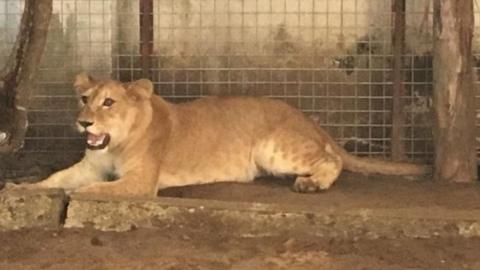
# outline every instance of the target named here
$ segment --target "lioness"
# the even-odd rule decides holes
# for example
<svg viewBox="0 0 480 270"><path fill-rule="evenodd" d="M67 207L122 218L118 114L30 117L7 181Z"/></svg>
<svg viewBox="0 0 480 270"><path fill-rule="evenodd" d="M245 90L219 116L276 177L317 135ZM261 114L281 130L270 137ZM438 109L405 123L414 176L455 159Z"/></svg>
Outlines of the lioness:
<svg viewBox="0 0 480 270"><path fill-rule="evenodd" d="M343 168L355 172L400 175L417 175L429 173L429 167L396 163L352 156L334 142L330 136L302 113L283 102L266 98L244 97L208 97L185 103L173 104L154 94L152 82L146 79L125 83L112 80L95 80L85 74L78 74L74 83L82 104L77 123L79 131L86 133L87 150L83 159L74 165L30 186L44 188L62 188L69 191L126 196L156 196L158 190L167 187L226 181L250 182L263 171L275 175L292 174L297 176L293 189L299 192L311 192L328 189L335 181ZM107 182L106 177L111 174L117 175L119 180Z"/></svg>

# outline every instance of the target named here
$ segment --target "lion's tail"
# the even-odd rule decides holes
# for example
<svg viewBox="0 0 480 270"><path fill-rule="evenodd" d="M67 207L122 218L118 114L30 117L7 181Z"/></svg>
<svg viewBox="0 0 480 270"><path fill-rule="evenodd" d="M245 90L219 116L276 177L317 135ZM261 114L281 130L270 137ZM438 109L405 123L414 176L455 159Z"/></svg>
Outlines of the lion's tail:
<svg viewBox="0 0 480 270"><path fill-rule="evenodd" d="M399 162L394 162L376 159L374 158L357 157L349 153L340 146L336 145L336 151L342 159L344 164L344 169L349 171L354 172L369 174L399 175L429 175L432 171L432 167L427 165L421 165Z"/></svg>

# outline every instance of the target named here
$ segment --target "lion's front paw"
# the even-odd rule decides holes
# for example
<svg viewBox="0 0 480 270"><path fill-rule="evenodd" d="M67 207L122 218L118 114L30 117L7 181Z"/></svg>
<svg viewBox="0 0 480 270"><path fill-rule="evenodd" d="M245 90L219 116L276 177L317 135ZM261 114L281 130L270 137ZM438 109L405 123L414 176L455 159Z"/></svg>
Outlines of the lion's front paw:
<svg viewBox="0 0 480 270"><path fill-rule="evenodd" d="M96 183L94 184L93 184L75 189L73 193L76 194L86 194L105 195L118 195L117 189L112 185L108 183Z"/></svg>
<svg viewBox="0 0 480 270"><path fill-rule="evenodd" d="M36 183L24 183L16 184L11 182L7 182L4 186L2 190L2 191L21 190L32 190L42 188L41 186L40 186Z"/></svg>
<svg viewBox="0 0 480 270"><path fill-rule="evenodd" d="M155 197L153 192L149 192L149 190L139 190L134 188L130 188L121 182L104 182L100 183L97 183L77 189L73 192L76 194L84 194L103 195L119 197Z"/></svg>
<svg viewBox="0 0 480 270"><path fill-rule="evenodd" d="M0 189L2 191L6 191L14 189L19 185L9 182L5 182L7 183L2 183L2 185Z"/></svg>
<svg viewBox="0 0 480 270"><path fill-rule="evenodd" d="M94 194L99 193L99 190L97 188L90 186L87 186L83 187L75 189L73 193L76 194Z"/></svg>

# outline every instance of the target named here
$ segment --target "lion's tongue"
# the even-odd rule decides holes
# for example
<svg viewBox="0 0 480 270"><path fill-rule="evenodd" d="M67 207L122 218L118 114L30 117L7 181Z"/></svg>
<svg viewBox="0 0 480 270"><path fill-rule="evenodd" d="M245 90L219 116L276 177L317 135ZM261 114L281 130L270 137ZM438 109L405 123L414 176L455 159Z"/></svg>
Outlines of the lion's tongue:
<svg viewBox="0 0 480 270"><path fill-rule="evenodd" d="M102 144L105 138L105 134L96 135L91 133L88 133L87 136L87 142L88 144L93 146L97 146Z"/></svg>

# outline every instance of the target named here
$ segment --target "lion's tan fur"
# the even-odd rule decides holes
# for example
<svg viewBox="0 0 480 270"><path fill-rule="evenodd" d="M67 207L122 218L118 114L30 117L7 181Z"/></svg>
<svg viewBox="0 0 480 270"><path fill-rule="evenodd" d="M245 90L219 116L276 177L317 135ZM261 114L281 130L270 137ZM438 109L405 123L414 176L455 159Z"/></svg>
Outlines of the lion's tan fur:
<svg viewBox="0 0 480 270"><path fill-rule="evenodd" d="M86 150L85 157L78 163L36 184L41 187L58 187L80 192L133 196L155 196L158 189L175 186L226 181L246 182L265 172L276 175L287 174L298 175L294 188L298 191L304 192L330 188L343 168L366 173L423 174L429 170L425 167L407 164L397 164L381 161L360 159L347 153L332 140L329 135L299 111L280 101L264 98L242 97L208 97L185 103L173 104L152 93L154 88L149 80L142 80L126 84L111 80L95 81L84 74L79 74L74 84L79 94L88 96L89 103L83 106L78 117L79 121L90 121L94 124L88 128L89 132L104 132L110 134L111 141L105 150ZM106 96L116 101L112 108L105 108L101 105ZM119 180L105 183L106 174L117 173Z"/></svg>

